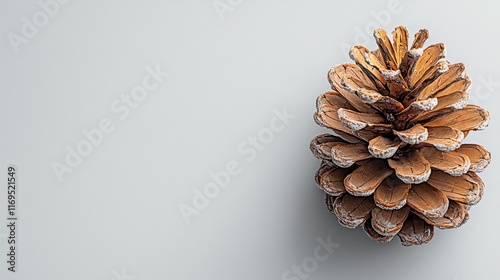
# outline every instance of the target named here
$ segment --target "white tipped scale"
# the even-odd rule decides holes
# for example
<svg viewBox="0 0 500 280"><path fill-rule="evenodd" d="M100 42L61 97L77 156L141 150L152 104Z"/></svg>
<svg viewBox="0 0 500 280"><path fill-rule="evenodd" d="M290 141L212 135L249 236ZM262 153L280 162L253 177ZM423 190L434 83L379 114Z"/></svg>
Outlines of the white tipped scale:
<svg viewBox="0 0 500 280"><path fill-rule="evenodd" d="M389 159L388 162L389 166L394 169L397 176L400 180L407 184L420 184L428 180L431 174L431 164L421 155L419 151L413 150L408 154L403 156L398 159Z"/></svg>
<svg viewBox="0 0 500 280"><path fill-rule="evenodd" d="M448 152L458 149L461 145L465 137L465 135L462 131L448 127L432 127L428 129L427 127L429 135L428 139L423 142L423 143L432 145L441 151Z"/></svg>
<svg viewBox="0 0 500 280"><path fill-rule="evenodd" d="M449 69L449 64L447 60L443 58L444 59L440 59L438 62L439 65L438 66L437 72L441 74L447 72Z"/></svg>
<svg viewBox="0 0 500 280"><path fill-rule="evenodd" d="M400 70L382 70L382 72L381 72L384 77L384 78L389 79L393 79L399 75L401 74Z"/></svg>
<svg viewBox="0 0 500 280"><path fill-rule="evenodd" d="M359 121L354 120L350 118L349 117L345 109L341 108L338 111L338 116L343 125L353 131L357 131L362 129L366 127L367 125L366 123Z"/></svg>
<svg viewBox="0 0 500 280"><path fill-rule="evenodd" d="M422 124L426 127L450 127L459 130L463 131L478 130L482 130L486 128L489 124L490 116L489 112L482 108L478 106L474 105L467 105L464 109L441 115L428 121Z"/></svg>
<svg viewBox="0 0 500 280"><path fill-rule="evenodd" d="M449 201L445 193L437 189L426 183L422 183L424 184L414 185L409 191L407 203L412 208L411 210L422 214L426 216L426 217L435 218L443 217L448 209Z"/></svg>
<svg viewBox="0 0 500 280"><path fill-rule="evenodd" d="M436 98L430 98L426 100L416 101L411 104L411 106L421 111L430 111L434 109L438 104L438 99Z"/></svg>
<svg viewBox="0 0 500 280"><path fill-rule="evenodd" d="M427 140L428 136L428 129L419 124L417 124L411 128L403 131L398 131L394 130L394 134L398 136L403 142L413 145L418 144L422 142Z"/></svg>
<svg viewBox="0 0 500 280"><path fill-rule="evenodd" d="M364 160L369 159L374 157L369 153L367 149L367 145L364 143L351 144L345 143L340 143L335 145L331 148L331 160L338 166L342 168L347 168L351 166L355 163Z"/></svg>
<svg viewBox="0 0 500 280"><path fill-rule="evenodd" d="M457 152L464 154L470 159L471 163L470 171L478 173L484 171L491 161L491 153L486 150L483 146L475 144L465 144L458 148Z"/></svg>
<svg viewBox="0 0 500 280"><path fill-rule="evenodd" d="M421 155L431 164L431 168L435 169L440 170L455 177L460 176L468 172L471 166L471 162L467 155L457 152L453 151L447 152L440 151L433 147L424 147L420 149Z"/></svg>
<svg viewBox="0 0 500 280"><path fill-rule="evenodd" d="M484 192L484 184L480 178L473 172L469 172L461 176L455 177L441 171L436 170L432 174L427 183L445 194L450 199L469 205L476 205L481 199Z"/></svg>
<svg viewBox="0 0 500 280"><path fill-rule="evenodd" d="M417 57L418 57L422 56L424 49L422 48L416 48L418 49L413 49L409 50L409 52L412 56Z"/></svg>
<svg viewBox="0 0 500 280"><path fill-rule="evenodd" d="M375 158L379 158L386 159L393 157L398 150L402 142L398 141L393 141L387 138L382 136L379 136L369 141L368 150Z"/></svg>
<svg viewBox="0 0 500 280"><path fill-rule="evenodd" d="M364 113L359 112L343 108L339 108L337 112L338 117L342 124L344 126L354 132L359 131L365 128L375 131L380 132L391 132L391 125L386 123L386 119L381 115L378 114Z"/></svg>

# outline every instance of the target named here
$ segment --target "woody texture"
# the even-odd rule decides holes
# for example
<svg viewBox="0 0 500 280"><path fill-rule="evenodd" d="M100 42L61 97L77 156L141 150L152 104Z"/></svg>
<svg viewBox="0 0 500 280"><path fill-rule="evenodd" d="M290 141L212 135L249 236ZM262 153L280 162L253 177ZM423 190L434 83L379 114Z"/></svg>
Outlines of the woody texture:
<svg viewBox="0 0 500 280"><path fill-rule="evenodd" d="M423 47L429 33L424 29L417 31L410 46L408 30L400 25L392 33L391 39L384 29L375 29L374 36L378 49L371 51L360 45L351 48L350 56L354 63L347 63L336 66L329 71L328 77L332 90L320 95L317 99L314 119L318 125L328 128L334 134L321 134L312 140L310 146L312 152L321 162L315 178L317 186L326 193L326 204L329 211L336 215L341 225L350 228L362 227L368 236L379 242L387 242L398 236L404 246L425 244L432 239L435 227L442 229L458 228L468 220L470 207L480 201L483 194L484 184L477 174L487 167L491 159L490 153L480 145L463 143L471 131L482 130L488 126L489 113L481 107L467 104L470 81L461 62L452 64L445 59L445 46L441 43Z"/></svg>

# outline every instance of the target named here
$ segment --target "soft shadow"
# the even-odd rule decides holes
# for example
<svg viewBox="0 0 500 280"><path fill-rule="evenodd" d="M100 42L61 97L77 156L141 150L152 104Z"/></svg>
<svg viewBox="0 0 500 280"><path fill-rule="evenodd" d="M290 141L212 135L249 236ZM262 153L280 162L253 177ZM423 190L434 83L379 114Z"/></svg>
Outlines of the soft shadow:
<svg viewBox="0 0 500 280"><path fill-rule="evenodd" d="M401 247L399 238L395 237L391 242L383 244L377 242L368 237L361 227L354 229L348 229L339 224L337 218L334 214L330 213L325 204L325 193L316 186L313 177L320 164L309 164L307 160L308 168L304 168L300 174L293 175L298 186L302 186L304 189L299 196L294 197L295 201L290 205L294 205L293 214L296 218L294 221L294 230L291 232L292 236L291 241L294 242L307 239L314 240L318 237L326 238L330 234L332 242L340 243L339 253L340 251L343 259L348 262L351 258L353 262L357 260L360 254L367 256L373 255L374 257L389 253ZM311 253L295 251L297 255ZM294 243L289 245L294 248ZM297 249L301 246L295 246Z"/></svg>

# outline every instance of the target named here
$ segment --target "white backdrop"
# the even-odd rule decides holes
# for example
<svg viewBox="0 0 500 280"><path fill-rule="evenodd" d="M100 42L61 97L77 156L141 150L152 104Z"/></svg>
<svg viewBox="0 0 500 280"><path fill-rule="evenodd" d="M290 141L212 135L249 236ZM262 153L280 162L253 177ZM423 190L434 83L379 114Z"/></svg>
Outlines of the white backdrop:
<svg viewBox="0 0 500 280"><path fill-rule="evenodd" d="M376 26L392 31L396 25L406 25L412 35L421 28L430 29L429 43L444 42L450 62L464 62L472 79L471 100L491 111L492 121L488 129L467 139L487 146L496 160L499 117L494 105L500 101L498 6L494 1L421 1L399 0L363 1L268 1L262 0L122 1L27 1L1 0L0 5L0 160L2 184L0 195L0 279L100 279L104 280L201 279L424 279L437 280L500 279L499 202L500 190L494 176L500 167L495 159L482 177L487 186L483 200L471 210L471 220L458 230L438 231L429 245L406 248L397 240L385 245L372 241L361 231L342 228L324 206L322 192L314 186L313 175L319 164L307 148L311 137L327 131L316 126L312 119L316 96L330 88L325 75L332 66L348 61L347 46L360 43L375 48L371 33ZM16 273L8 271L7 166L17 166L17 192ZM311 260L320 253L321 260Z"/></svg>

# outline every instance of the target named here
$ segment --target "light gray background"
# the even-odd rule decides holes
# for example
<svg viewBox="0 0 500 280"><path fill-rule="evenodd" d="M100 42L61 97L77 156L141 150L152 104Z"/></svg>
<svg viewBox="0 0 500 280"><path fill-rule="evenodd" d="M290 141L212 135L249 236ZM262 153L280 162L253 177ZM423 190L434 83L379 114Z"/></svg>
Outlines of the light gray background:
<svg viewBox="0 0 500 280"><path fill-rule="evenodd" d="M316 96L330 88L325 76L330 67L349 60L340 46L358 44L363 37L356 38L357 30L364 32L391 1L230 1L234 6L220 18L211 1L73 1L61 6L59 12L15 53L7 36L11 31L20 35L24 17L30 19L40 8L36 1L1 0L0 5L0 159L2 186L0 193L0 279L119 279L123 272L137 280L158 279L281 279L284 272L313 254L318 238L330 237L341 246L310 275L310 279L424 279L439 280L500 279L499 190L495 174L500 169L496 160L482 176L487 186L483 200L471 210L471 220L459 230L437 231L431 243L425 246L404 248L397 239L387 245L373 242L361 231L342 228L324 206L322 192L315 187L312 176L320 163L308 151L309 139L324 131L311 120ZM474 101L492 112L492 122L486 131L473 134L467 141L483 143L496 157L498 152L498 114L494 107L499 101L500 73L498 4L493 1L401 1L396 12L378 24L391 32L396 25L406 25L412 34L422 27L430 30L430 43L445 42L451 62L464 62L474 83L471 91ZM238 160L243 171L187 225L177 209L181 203L191 204L194 188L200 189L211 180L209 172L223 170L229 160ZM18 168L19 194L18 271L15 275L6 270L6 166L14 163ZM96 128L102 118L111 118L116 127L72 173L64 174L64 182L59 182L50 165L55 161L63 163L67 145L73 147L83 139L82 130ZM142 82L147 67L156 65L171 74L123 121L109 109L112 102ZM284 108L296 117L249 163L237 149L240 144L266 127L273 116L273 109ZM370 34L369 48L376 47Z"/></svg>

